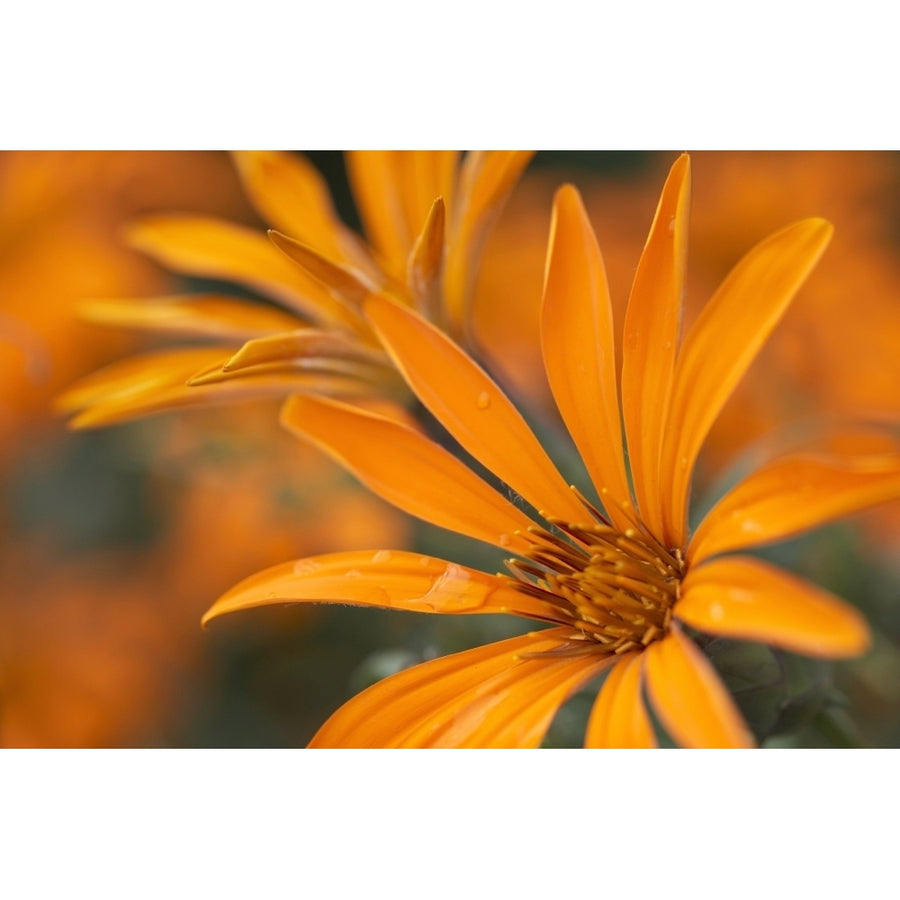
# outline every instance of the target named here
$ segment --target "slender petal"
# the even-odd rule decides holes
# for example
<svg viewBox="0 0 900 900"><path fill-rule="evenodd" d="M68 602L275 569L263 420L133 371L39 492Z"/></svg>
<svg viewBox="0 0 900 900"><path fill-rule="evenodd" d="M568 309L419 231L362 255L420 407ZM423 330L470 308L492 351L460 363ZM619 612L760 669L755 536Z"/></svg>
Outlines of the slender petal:
<svg viewBox="0 0 900 900"><path fill-rule="evenodd" d="M339 375L296 372L290 375L261 373L228 383L189 387L188 381L199 373L219 368L227 359L229 351L205 347L165 351L133 357L88 376L58 399L60 411L76 413L69 423L72 428L99 427L171 410L283 395L303 390L340 395L363 393L370 389L365 383Z"/></svg>
<svg viewBox="0 0 900 900"><path fill-rule="evenodd" d="M693 748L741 748L753 746L753 738L730 696L711 665L691 641L674 624L666 637L650 645L643 655L648 692L654 709L668 732L682 746Z"/></svg>
<svg viewBox="0 0 900 900"><path fill-rule="evenodd" d="M461 168L458 198L453 207L444 279L444 290L448 327L451 334L459 337L465 333L469 319L469 310L482 251L488 234L516 183L533 155L533 151L473 151L466 154Z"/></svg>
<svg viewBox="0 0 900 900"><path fill-rule="evenodd" d="M433 203L426 222L413 247L407 263L407 283L415 301L415 307L424 317L438 324L443 324L441 318L443 314L442 305L441 280L443 268L445 237L445 204L442 198L437 198Z"/></svg>
<svg viewBox="0 0 900 900"><path fill-rule="evenodd" d="M664 540L670 546L683 546L686 526L685 511L692 470L701 446L714 420L825 248L833 230L830 224L820 219L808 219L780 231L760 243L739 262L718 290L687 335L678 357L662 464L661 483L669 486L670 493L664 508L665 529Z"/></svg>
<svg viewBox="0 0 900 900"><path fill-rule="evenodd" d="M641 694L641 671L643 662L639 654L631 654L617 663L605 680L592 709L587 728L585 745L592 748L653 748L657 746L655 734Z"/></svg>
<svg viewBox="0 0 900 900"><path fill-rule="evenodd" d="M406 551L370 550L326 554L277 565L249 577L219 598L203 617L204 626L221 615L262 606L290 603L338 603L430 613L458 614L504 613L544 619L553 611L551 607L514 589L500 578L444 560Z"/></svg>
<svg viewBox="0 0 900 900"><path fill-rule="evenodd" d="M543 297L541 338L545 366L554 398L612 521L624 531L633 520L622 511L632 504L624 462L616 379L613 323L605 270L595 236L577 190L569 184L558 190L554 202Z"/></svg>
<svg viewBox="0 0 900 900"><path fill-rule="evenodd" d="M415 151L401 152L396 153L395 160L399 174L398 182L404 186L403 193L407 220L411 234L415 237L419 235L435 200L439 198L451 209L455 202L456 174L460 153L456 151Z"/></svg>
<svg viewBox="0 0 900 900"><path fill-rule="evenodd" d="M852 657L862 653L869 647L870 635L864 618L854 609L833 595L785 572L752 558L725 557L691 569L683 582L682 595L675 608L676 617L693 627L714 634L763 642L805 655L826 658Z"/></svg>
<svg viewBox="0 0 900 900"><path fill-rule="evenodd" d="M165 388L178 384L183 384L198 370L224 361L229 351L220 347L193 347L164 350L138 355L112 364L85 377L69 388L56 401L57 408L65 414L103 402L126 399L156 387Z"/></svg>
<svg viewBox="0 0 900 900"><path fill-rule="evenodd" d="M564 642L566 629L548 629L423 663L382 681L350 700L329 719L311 742L311 747L447 747L468 746L491 747L535 747L540 743L557 709L571 693L606 667L609 661L597 657L564 658L524 656L554 650Z"/></svg>
<svg viewBox="0 0 900 900"><path fill-rule="evenodd" d="M387 356L380 351L365 346L348 335L318 329L304 328L287 332L275 333L248 341L228 361L223 368L228 371L274 362L286 362L308 356L326 356L334 358L385 366L390 365Z"/></svg>
<svg viewBox="0 0 900 900"><path fill-rule="evenodd" d="M198 275L238 282L280 300L294 310L314 320L357 330L362 326L359 317L353 310L330 294L318 281L305 273L288 259L263 235L254 230L223 221L197 216L172 214L147 217L128 229L129 243L176 271L191 275Z"/></svg>
<svg viewBox="0 0 900 900"><path fill-rule="evenodd" d="M276 332L290 331L302 324L302 320L284 311L245 300L212 294L208 295L187 295L139 299L111 299L87 301L80 306L80 312L88 319L101 324L183 335L233 340L247 340Z"/></svg>
<svg viewBox="0 0 900 900"><path fill-rule="evenodd" d="M291 259L299 265L311 276L320 282L328 289L338 294L349 304L356 308L367 294L384 286L379 282L372 281L365 273L346 265L333 262L309 246L271 229L268 233L271 242Z"/></svg>
<svg viewBox="0 0 900 900"><path fill-rule="evenodd" d="M252 380L262 377L279 377L285 380L285 394L293 389L301 390L300 384L292 384L294 378L307 379L312 375L333 376L345 382L350 392L366 394L381 387L387 387L396 376L390 369L370 362L329 355L304 355L282 360L242 365L233 365L236 354L223 364L216 364L196 373L188 379L187 384L192 387L221 384Z"/></svg>
<svg viewBox="0 0 900 900"><path fill-rule="evenodd" d="M464 448L535 507L572 522L585 520L584 510L514 406L482 369L441 332L413 312L383 295L371 295L364 304L365 311L410 386L422 402Z"/></svg>
<svg viewBox="0 0 900 900"><path fill-rule="evenodd" d="M453 191L453 175L458 154L452 151L355 151L346 155L348 175L367 234L380 253L389 273L398 280L404 276L408 256L423 225L434 200L442 196L447 202Z"/></svg>
<svg viewBox="0 0 900 900"><path fill-rule="evenodd" d="M357 237L340 221L334 210L326 181L311 162L299 154L268 151L243 151L232 154L245 191L262 218L274 226L336 261L361 265L371 273L373 268Z"/></svg>
<svg viewBox="0 0 900 900"><path fill-rule="evenodd" d="M838 518L878 504L900 498L900 454L853 459L821 454L802 454L779 459L754 472L723 498L708 514L698 528L689 547L688 556L695 564L713 555L735 549L742 549L790 537Z"/></svg>
<svg viewBox="0 0 900 900"><path fill-rule="evenodd" d="M433 524L512 550L524 550L528 546L515 532L526 530L533 522L450 453L421 434L398 423L347 405L312 397L294 397L286 403L282 413L282 423L298 436L312 441L340 463L377 494L407 512Z"/></svg>
<svg viewBox="0 0 900 900"><path fill-rule="evenodd" d="M674 164L667 179L635 277L625 317L623 334L622 403L630 463L636 497L642 518L654 534L662 534L662 499L659 468L681 324L687 252L691 181L689 157L684 153Z"/></svg>
<svg viewBox="0 0 900 900"><path fill-rule="evenodd" d="M369 240L379 253L381 262L395 278L401 275L400 262L405 260L413 241L413 236L407 225L403 203L395 182L394 164L391 151L356 151L345 154L347 172L359 213Z"/></svg>

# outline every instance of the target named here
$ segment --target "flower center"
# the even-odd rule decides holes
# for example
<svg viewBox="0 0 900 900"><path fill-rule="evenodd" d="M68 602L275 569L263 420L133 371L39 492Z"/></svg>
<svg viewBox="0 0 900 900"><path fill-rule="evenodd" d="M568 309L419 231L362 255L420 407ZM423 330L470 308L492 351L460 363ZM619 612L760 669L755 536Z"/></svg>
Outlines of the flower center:
<svg viewBox="0 0 900 900"><path fill-rule="evenodd" d="M638 536L636 528L620 532L604 521L578 525L550 519L556 533L537 527L530 528L526 536L532 546L525 558L507 560L506 565L515 577L518 589L552 604L559 624L572 625L571 639L573 652L598 652L620 654L647 646L667 633L685 569L680 551L668 551L646 532Z"/></svg>

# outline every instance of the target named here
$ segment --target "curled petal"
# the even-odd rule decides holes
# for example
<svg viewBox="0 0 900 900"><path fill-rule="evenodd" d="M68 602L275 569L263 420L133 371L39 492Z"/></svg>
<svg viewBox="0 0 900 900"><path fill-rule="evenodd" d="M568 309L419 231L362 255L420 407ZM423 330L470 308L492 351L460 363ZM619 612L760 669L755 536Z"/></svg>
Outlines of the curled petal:
<svg viewBox="0 0 900 900"><path fill-rule="evenodd" d="M439 197L433 203L425 224L410 253L407 265L407 284L414 297L416 308L429 320L442 324L442 304L441 279L443 268L445 241L445 223L446 217L444 200Z"/></svg>
<svg viewBox="0 0 900 900"><path fill-rule="evenodd" d="M378 366L389 366L389 360L385 354L358 341L350 336L335 332L307 328L275 333L248 341L222 366L226 372L267 363L286 363L307 357L325 357Z"/></svg>
<svg viewBox="0 0 900 900"><path fill-rule="evenodd" d="M588 722L585 745L591 748L652 748L657 746L655 734L641 694L641 672L643 661L639 654L631 654L620 660L608 675L595 702Z"/></svg>
<svg viewBox="0 0 900 900"><path fill-rule="evenodd" d="M682 746L692 748L745 748L753 745L753 738L729 694L711 665L693 643L683 635L675 624L662 640L652 643L643 654L648 691L653 707L669 734Z"/></svg>
<svg viewBox="0 0 900 900"><path fill-rule="evenodd" d="M737 264L705 308L687 335L677 359L660 482L670 487L670 496L664 507L664 540L670 546L683 546L686 526L686 503L693 467L702 444L716 417L824 250L833 231L832 226L822 219L808 219L780 231L760 243Z"/></svg>
<svg viewBox="0 0 900 900"><path fill-rule="evenodd" d="M852 657L865 652L871 641L868 625L857 611L830 593L756 559L739 557L728 557L708 562L690 570L683 583L683 593L675 608L675 614L682 621L700 630L713 634L763 642L805 655L826 658Z"/></svg>
<svg viewBox="0 0 900 900"><path fill-rule="evenodd" d="M218 373L232 351L207 347L165 351L137 356L114 364L83 379L57 399L59 411L75 414L68 424L75 429L105 426L171 410L209 406L230 402L282 396L295 392L309 391L331 395L363 395L373 389L368 383L340 373L256 370L225 382L191 385L192 380L206 375L216 382L214 373Z"/></svg>
<svg viewBox="0 0 900 900"><path fill-rule="evenodd" d="M170 393L186 393L186 381L200 369L222 363L227 357L228 349L204 347L200 348L182 348L138 355L112 364L82 379L57 398L56 406L63 413L82 412L69 423L76 428L127 420L142 414L143 407L147 402ZM119 412L111 417L106 413L110 408Z"/></svg>
<svg viewBox="0 0 900 900"><path fill-rule="evenodd" d="M220 597L202 618L203 626L221 615L262 606L296 603L334 603L441 614L506 613L543 619L547 617L549 606L514 589L502 579L458 564L416 553L402 551L378 550L342 552L307 558L275 566L247 578Z"/></svg>
<svg viewBox="0 0 900 900"><path fill-rule="evenodd" d="M329 719L313 739L310 747L537 747L559 708L571 694L609 665L609 660L595 656L569 657L538 656L563 645L568 629L548 629L420 664L377 683L348 702Z"/></svg>
<svg viewBox="0 0 900 900"><path fill-rule="evenodd" d="M382 295L370 295L363 308L407 382L422 402L464 448L535 507L571 522L585 520L584 510L514 406L487 374L444 334L409 309Z"/></svg>
<svg viewBox="0 0 900 900"><path fill-rule="evenodd" d="M695 564L716 554L735 549L742 549L784 539L818 527L837 518L889 501L900 499L900 454L896 453L869 457L843 457L820 454L800 454L776 460L753 473L730 492L708 513L691 540L688 556Z"/></svg>
<svg viewBox="0 0 900 900"><path fill-rule="evenodd" d="M449 204L454 190L454 177L458 153L454 151L354 151L346 155L347 171L361 217L370 239L379 252L389 274L399 281L404 277L409 254L435 199L442 196Z"/></svg>
<svg viewBox="0 0 900 900"><path fill-rule="evenodd" d="M286 403L282 413L282 423L292 432L317 444L380 496L407 512L433 524L515 551L525 549L528 545L517 535L534 523L450 453L418 432L399 423L348 405L311 397L294 397Z"/></svg>
<svg viewBox="0 0 900 900"><path fill-rule="evenodd" d="M357 307L366 295L382 286L362 272L347 265L333 262L309 246L277 231L271 230L267 233L273 244L286 255L327 288L341 296L346 302Z"/></svg>

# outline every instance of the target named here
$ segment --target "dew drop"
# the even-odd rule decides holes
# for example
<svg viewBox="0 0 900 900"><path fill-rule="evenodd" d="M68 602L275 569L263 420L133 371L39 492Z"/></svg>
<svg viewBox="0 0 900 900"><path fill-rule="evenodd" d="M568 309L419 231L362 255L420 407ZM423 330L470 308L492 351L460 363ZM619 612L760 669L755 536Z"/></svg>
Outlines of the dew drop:
<svg viewBox="0 0 900 900"><path fill-rule="evenodd" d="M373 563L386 563L390 561L392 554L390 550L379 550L373 555L372 560Z"/></svg>
<svg viewBox="0 0 900 900"><path fill-rule="evenodd" d="M344 573L346 578L361 578L362 574L359 570L355 569L351 569Z"/></svg>
<svg viewBox="0 0 900 900"><path fill-rule="evenodd" d="M490 396L486 391L482 391L479 395L476 402L479 409L483 410L487 409L490 405Z"/></svg>

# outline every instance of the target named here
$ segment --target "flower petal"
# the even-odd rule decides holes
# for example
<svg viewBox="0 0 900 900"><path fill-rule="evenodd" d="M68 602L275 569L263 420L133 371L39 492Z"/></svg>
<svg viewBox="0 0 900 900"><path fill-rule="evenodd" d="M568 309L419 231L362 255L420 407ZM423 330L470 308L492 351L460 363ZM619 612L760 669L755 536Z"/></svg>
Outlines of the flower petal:
<svg viewBox="0 0 900 900"><path fill-rule="evenodd" d="M383 389L389 391L396 379L396 373L379 364L329 355L304 355L253 364L234 365L234 361L239 355L240 351L223 364L218 363L195 373L186 383L191 387L215 385L273 377L284 379L285 392L307 390L301 384L313 376L338 379L320 391L328 396L337 393L341 395L366 394Z"/></svg>
<svg viewBox="0 0 900 900"><path fill-rule="evenodd" d="M285 362L309 356L327 357L384 366L391 365L385 354L356 340L351 336L331 331L305 328L277 333L247 341L228 361L223 368L230 371L266 363Z"/></svg>
<svg viewBox="0 0 900 900"><path fill-rule="evenodd" d="M282 413L282 424L298 436L310 440L334 458L377 494L403 510L428 522L507 549L522 551L529 546L515 534L527 529L533 522L449 452L421 434L399 423L348 405L311 397L294 397L286 403Z"/></svg>
<svg viewBox="0 0 900 900"><path fill-rule="evenodd" d="M624 320L622 378L622 406L635 493L642 518L655 535L662 534L662 499L659 468L682 316L688 237L691 181L689 157L684 153L672 167L664 187L650 232L636 272Z"/></svg>
<svg viewBox="0 0 900 900"><path fill-rule="evenodd" d="M790 537L838 518L884 502L900 499L900 454L853 458L818 454L799 454L776 460L753 473L730 492L707 514L691 541L687 556L695 564L709 557L729 550L742 549Z"/></svg>
<svg viewBox="0 0 900 900"><path fill-rule="evenodd" d="M385 550L325 554L278 565L252 575L222 595L202 618L203 625L224 614L264 606L292 603L336 603L428 613L453 614L506 613L545 620L553 609L541 601L517 591L501 578L454 563L412 552Z"/></svg>
<svg viewBox="0 0 900 900"><path fill-rule="evenodd" d="M284 311L248 301L225 296L209 294L172 296L167 297L93 300L82 303L78 311L86 318L101 324L183 335L235 340L246 340L277 332L293 330L303 321Z"/></svg>
<svg viewBox="0 0 900 900"><path fill-rule="evenodd" d="M302 155L275 151L239 151L232 154L246 194L265 221L329 257L342 262L353 262L358 265L366 256L357 237L340 220L335 213L326 181L313 164ZM372 263L369 259L367 271L372 272Z"/></svg>
<svg viewBox="0 0 900 900"><path fill-rule="evenodd" d="M320 283L293 264L262 233L227 222L199 216L173 215L149 216L130 226L127 232L129 243L177 272L234 281L243 284L281 301L292 309L319 322L327 322L358 330L362 324L355 312L330 294Z"/></svg>
<svg viewBox="0 0 900 900"><path fill-rule="evenodd" d="M390 275L399 280L403 278L409 253L435 199L442 196L448 204L455 187L453 183L458 153L454 151L354 151L346 154L347 172L366 232L373 244L377 248Z"/></svg>
<svg viewBox="0 0 900 900"><path fill-rule="evenodd" d="M289 373L256 372L227 383L192 386L187 382L207 372L219 371L231 352L227 349L203 347L171 350L137 356L121 361L82 379L60 397L56 403L62 412L77 412L68 425L74 429L104 426L167 411L283 395L306 390L330 394L348 395L363 394L372 389L364 382L341 375L294 371Z"/></svg>
<svg viewBox="0 0 900 900"><path fill-rule="evenodd" d="M540 743L555 713L569 695L609 665L608 660L596 657L563 658L523 656L553 650L562 644L568 629L548 629L427 662L403 671L371 687L349 701L328 720L311 742L310 747L535 747Z"/></svg>
<svg viewBox="0 0 900 900"><path fill-rule="evenodd" d="M661 483L670 487L670 495L664 509L665 528L664 539L669 546L683 546L686 526L685 515L687 496L693 467L702 444L717 415L824 250L833 230L831 225L822 219L808 219L780 231L760 243L737 264L705 308L686 337L678 357L662 462Z"/></svg>
<svg viewBox="0 0 900 900"><path fill-rule="evenodd" d="M365 301L364 310L410 386L422 402L465 449L536 508L571 522L585 521L586 513L514 406L487 374L445 335L411 310L380 294L373 294Z"/></svg>
<svg viewBox="0 0 900 900"><path fill-rule="evenodd" d="M380 281L376 283L364 273L352 267L333 262L309 246L271 229L268 235L273 244L287 256L303 268L308 274L321 283L328 289L338 294L349 304L356 308L367 294L384 286Z"/></svg>
<svg viewBox="0 0 900 900"><path fill-rule="evenodd" d="M620 660L608 675L593 706L587 727L585 746L591 748L652 748L657 746L656 737L641 694L641 670L643 663L640 654L630 654Z"/></svg>
<svg viewBox="0 0 900 900"><path fill-rule="evenodd" d="M871 638L865 619L856 610L833 595L766 563L747 557L726 557L691 569L684 580L681 597L674 610L677 617L692 627L713 634L763 642L805 655L826 658L841 658L859 655L868 648Z"/></svg>
<svg viewBox="0 0 900 900"><path fill-rule="evenodd" d="M649 696L656 712L669 734L682 746L693 748L741 748L753 746L753 738L734 703L712 666L690 640L674 624L665 638L650 645L643 655Z"/></svg>
<svg viewBox="0 0 900 900"><path fill-rule="evenodd" d="M631 505L623 452L616 377L613 323L605 270L593 230L577 190L569 184L557 190L554 202L543 296L541 340L545 366L553 394L564 421L575 442L612 521L623 530L631 525L632 519L622 511Z"/></svg>
<svg viewBox="0 0 900 900"><path fill-rule="evenodd" d="M451 209L451 218L444 278L444 289L446 316L449 332L457 338L466 333L470 317L469 308L474 291L481 255L487 236L511 192L533 155L533 151L471 151L466 154L461 169L457 201L447 206Z"/></svg>
<svg viewBox="0 0 900 900"><path fill-rule="evenodd" d="M83 378L57 398L56 407L60 412L69 413L108 403L127 403L130 399L139 400L146 393L184 385L189 378L200 369L223 362L229 351L220 347L194 347L160 351L138 355L114 363Z"/></svg>
<svg viewBox="0 0 900 900"><path fill-rule="evenodd" d="M410 253L407 264L407 283L415 301L415 308L427 319L441 325L443 317L441 283L445 242L445 204L442 198L437 198L433 203L427 219Z"/></svg>

